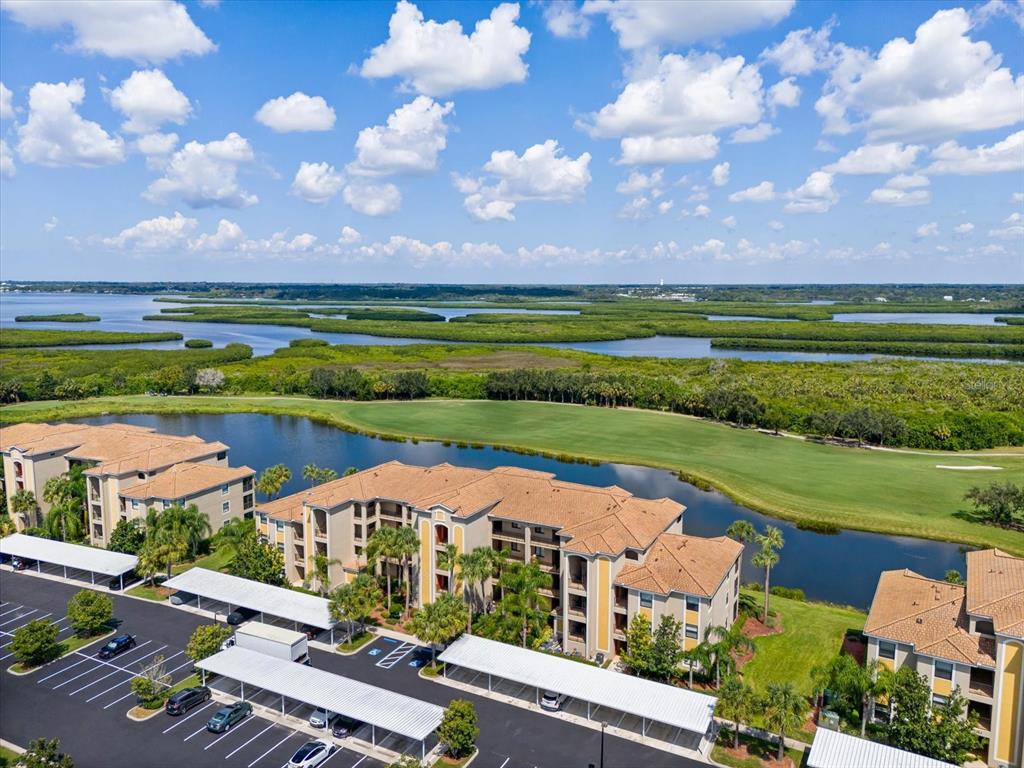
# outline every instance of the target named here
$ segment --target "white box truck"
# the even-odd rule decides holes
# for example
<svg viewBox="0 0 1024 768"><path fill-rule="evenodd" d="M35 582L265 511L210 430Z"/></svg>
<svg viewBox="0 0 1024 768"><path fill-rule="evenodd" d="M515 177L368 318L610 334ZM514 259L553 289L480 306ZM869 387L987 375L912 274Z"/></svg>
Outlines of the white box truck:
<svg viewBox="0 0 1024 768"><path fill-rule="evenodd" d="M265 623L251 621L237 628L235 635L235 644L239 647L290 661L303 662L308 661L308 646L305 634Z"/></svg>

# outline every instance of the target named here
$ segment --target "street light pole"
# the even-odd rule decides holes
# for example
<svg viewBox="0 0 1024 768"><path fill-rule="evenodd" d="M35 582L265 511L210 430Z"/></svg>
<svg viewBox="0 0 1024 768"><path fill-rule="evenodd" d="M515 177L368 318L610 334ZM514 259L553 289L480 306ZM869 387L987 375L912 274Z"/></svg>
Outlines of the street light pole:
<svg viewBox="0 0 1024 768"><path fill-rule="evenodd" d="M605 730L607 726L607 722L603 721L601 723L601 739L600 762L600 768L604 768L605 737Z"/></svg>

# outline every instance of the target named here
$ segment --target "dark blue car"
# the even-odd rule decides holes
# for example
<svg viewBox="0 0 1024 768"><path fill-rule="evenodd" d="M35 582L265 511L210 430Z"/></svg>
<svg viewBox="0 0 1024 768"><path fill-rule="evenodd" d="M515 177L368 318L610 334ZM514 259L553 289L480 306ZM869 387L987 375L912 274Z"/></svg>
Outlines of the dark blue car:
<svg viewBox="0 0 1024 768"><path fill-rule="evenodd" d="M116 636L103 646L98 653L98 657L105 660L110 659L136 646L136 641L134 636L126 634Z"/></svg>

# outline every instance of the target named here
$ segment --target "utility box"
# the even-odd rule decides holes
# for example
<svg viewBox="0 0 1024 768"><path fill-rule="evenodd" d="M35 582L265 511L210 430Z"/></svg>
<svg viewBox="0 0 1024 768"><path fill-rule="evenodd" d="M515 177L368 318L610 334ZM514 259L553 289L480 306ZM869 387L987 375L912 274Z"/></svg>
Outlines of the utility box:
<svg viewBox="0 0 1024 768"><path fill-rule="evenodd" d="M837 712L830 710L824 709L819 712L817 727L839 732L839 724L840 720L839 715Z"/></svg>
<svg viewBox="0 0 1024 768"><path fill-rule="evenodd" d="M252 621L237 628L235 635L235 646L289 661L304 662L308 657L308 648L306 634L264 623Z"/></svg>

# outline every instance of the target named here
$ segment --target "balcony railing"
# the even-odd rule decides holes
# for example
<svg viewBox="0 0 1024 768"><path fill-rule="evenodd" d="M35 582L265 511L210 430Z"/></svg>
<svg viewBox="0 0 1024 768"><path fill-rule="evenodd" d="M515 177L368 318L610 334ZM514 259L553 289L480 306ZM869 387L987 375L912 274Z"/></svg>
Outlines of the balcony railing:
<svg viewBox="0 0 1024 768"><path fill-rule="evenodd" d="M973 694L990 698L993 696L994 688L993 683L989 681L971 679L969 683L969 692Z"/></svg>
<svg viewBox="0 0 1024 768"><path fill-rule="evenodd" d="M525 536L522 530L506 529L494 529L492 532L492 537L517 542L525 542Z"/></svg>
<svg viewBox="0 0 1024 768"><path fill-rule="evenodd" d="M586 586L581 575L570 574L568 578L568 585L570 589L584 590L585 592Z"/></svg>

